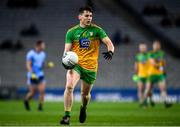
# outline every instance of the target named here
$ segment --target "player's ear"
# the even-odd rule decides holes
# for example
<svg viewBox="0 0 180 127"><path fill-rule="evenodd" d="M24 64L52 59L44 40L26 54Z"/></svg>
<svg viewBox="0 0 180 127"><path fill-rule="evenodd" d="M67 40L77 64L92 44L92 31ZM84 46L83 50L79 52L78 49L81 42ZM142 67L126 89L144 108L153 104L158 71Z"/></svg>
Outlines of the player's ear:
<svg viewBox="0 0 180 127"><path fill-rule="evenodd" d="M79 14L78 17L79 20L81 20L81 16L83 15Z"/></svg>

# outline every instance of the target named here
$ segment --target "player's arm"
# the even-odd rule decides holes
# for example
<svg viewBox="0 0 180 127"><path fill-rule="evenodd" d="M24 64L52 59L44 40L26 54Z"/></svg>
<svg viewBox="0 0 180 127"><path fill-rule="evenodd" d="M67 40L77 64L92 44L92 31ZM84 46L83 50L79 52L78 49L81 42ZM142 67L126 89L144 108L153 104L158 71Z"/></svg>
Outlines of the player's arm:
<svg viewBox="0 0 180 127"><path fill-rule="evenodd" d="M157 61L153 58L150 58L149 60L151 64L155 67L159 69L159 67L160 67L158 62L155 62Z"/></svg>
<svg viewBox="0 0 180 127"><path fill-rule="evenodd" d="M111 60L114 53L114 46L112 42L108 36L107 36L103 38L102 41L107 47L108 51L103 53L105 59L110 60Z"/></svg>
<svg viewBox="0 0 180 127"><path fill-rule="evenodd" d="M166 75L166 70L167 72L166 67L166 61L164 57L161 61L161 65L160 70L163 71L163 74Z"/></svg>
<svg viewBox="0 0 180 127"><path fill-rule="evenodd" d="M65 43L65 46L63 56L64 57L67 55L66 52L71 51L72 44L70 43ZM62 62L63 67L66 69L73 69L75 67L73 66L67 66Z"/></svg>
<svg viewBox="0 0 180 127"><path fill-rule="evenodd" d="M72 33L68 31L66 34L65 40L65 44L63 56L64 57L68 54L65 54L69 51L71 51L72 45ZM62 63L63 67L66 69L71 69L73 68L69 67Z"/></svg>
<svg viewBox="0 0 180 127"><path fill-rule="evenodd" d="M134 69L136 75L138 72L138 63L136 61L134 64Z"/></svg>
<svg viewBox="0 0 180 127"><path fill-rule="evenodd" d="M32 65L32 53L28 53L26 57L26 68L28 72L28 76L32 78L30 79L37 79L37 77L35 73L33 72Z"/></svg>
<svg viewBox="0 0 180 127"><path fill-rule="evenodd" d="M32 79L37 79L37 77L35 73L33 72L32 67L32 61L31 60L27 60L26 63L26 68L28 72L28 74L31 78Z"/></svg>
<svg viewBox="0 0 180 127"><path fill-rule="evenodd" d="M32 65L31 67L32 63L30 60L27 60L26 63L26 68L28 72L32 72Z"/></svg>
<svg viewBox="0 0 180 127"><path fill-rule="evenodd" d="M73 43L65 43L64 53L65 53L71 50L72 44Z"/></svg>
<svg viewBox="0 0 180 127"><path fill-rule="evenodd" d="M72 37L73 35L71 31L67 31L65 38L65 44L63 56L67 53L66 52L70 51L72 47L72 43L73 41Z"/></svg>
<svg viewBox="0 0 180 127"><path fill-rule="evenodd" d="M166 60L164 59L162 60L163 66L164 68L166 65Z"/></svg>

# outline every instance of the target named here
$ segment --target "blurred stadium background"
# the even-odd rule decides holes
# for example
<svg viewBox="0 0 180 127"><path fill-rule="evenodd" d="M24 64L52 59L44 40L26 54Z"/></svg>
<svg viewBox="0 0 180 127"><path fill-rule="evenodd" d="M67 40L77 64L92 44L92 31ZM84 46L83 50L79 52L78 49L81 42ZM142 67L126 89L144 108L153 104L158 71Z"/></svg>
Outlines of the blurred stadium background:
<svg viewBox="0 0 180 127"><path fill-rule="evenodd" d="M180 82L179 80L180 68L180 1L178 0L95 0L78 0L74 1L70 0L0 0L0 81L0 99L21 99L27 90L26 81L25 56L28 50L32 49L35 42L40 39L45 40L47 48L48 60L55 62L55 68L46 70L47 87L46 92L46 100L54 100L61 101L65 83L65 74L66 70L61 66L61 61L64 45L65 34L68 28L78 23L77 15L77 11L80 6L87 4L91 6L94 10L94 22L103 28L114 42L116 50L112 61L108 62L104 60L101 54L99 60L99 69L97 78L92 93L92 99L104 101L132 101L137 100L136 93L136 86L132 81L134 58L140 42L146 42L150 51L153 39L160 39L166 53L167 67L167 75L168 91L173 101L178 102L180 101ZM80 92L78 87L75 91L75 97L78 101L80 98ZM155 92L154 98L158 100L159 95L158 89ZM101 52L105 50L104 46L102 44L100 51Z"/></svg>

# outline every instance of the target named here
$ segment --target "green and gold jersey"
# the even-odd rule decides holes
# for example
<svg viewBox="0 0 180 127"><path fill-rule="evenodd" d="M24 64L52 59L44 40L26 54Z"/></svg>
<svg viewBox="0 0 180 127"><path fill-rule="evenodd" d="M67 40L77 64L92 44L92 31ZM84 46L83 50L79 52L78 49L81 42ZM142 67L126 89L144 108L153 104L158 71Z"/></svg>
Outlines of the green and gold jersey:
<svg viewBox="0 0 180 127"><path fill-rule="evenodd" d="M155 51L150 51L148 54L148 59L154 59L154 60L156 63L156 65L153 65L153 64L149 62L149 65L148 74L151 75L163 74L164 72L165 61L164 57L164 53L161 49L160 51L154 52Z"/></svg>
<svg viewBox="0 0 180 127"><path fill-rule="evenodd" d="M147 73L148 67L148 57L147 53L138 53L136 56L136 60L138 68L138 69L137 75L140 77L144 77L144 78L148 76L148 71Z"/></svg>
<svg viewBox="0 0 180 127"><path fill-rule="evenodd" d="M77 25L71 28L67 31L66 36L65 43L72 43L72 52L73 50L77 54L79 58L79 62L78 63L82 68L96 72L97 72L98 64L98 60L99 50L100 40L107 36L104 30L98 26L94 24L91 24L90 26L83 28L79 26L81 25Z"/></svg>

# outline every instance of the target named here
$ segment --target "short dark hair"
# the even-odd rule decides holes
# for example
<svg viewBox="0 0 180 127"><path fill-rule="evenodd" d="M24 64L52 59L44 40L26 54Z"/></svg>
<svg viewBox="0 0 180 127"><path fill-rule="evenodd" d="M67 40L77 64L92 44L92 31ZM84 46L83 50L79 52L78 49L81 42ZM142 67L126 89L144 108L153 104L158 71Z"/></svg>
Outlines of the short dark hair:
<svg viewBox="0 0 180 127"><path fill-rule="evenodd" d="M89 12L93 13L93 11L91 7L89 6L82 6L84 7L80 7L79 10L79 14L81 14L85 11L91 11Z"/></svg>
<svg viewBox="0 0 180 127"><path fill-rule="evenodd" d="M36 46L39 46L43 43L45 42L41 40L39 40L36 42Z"/></svg>

